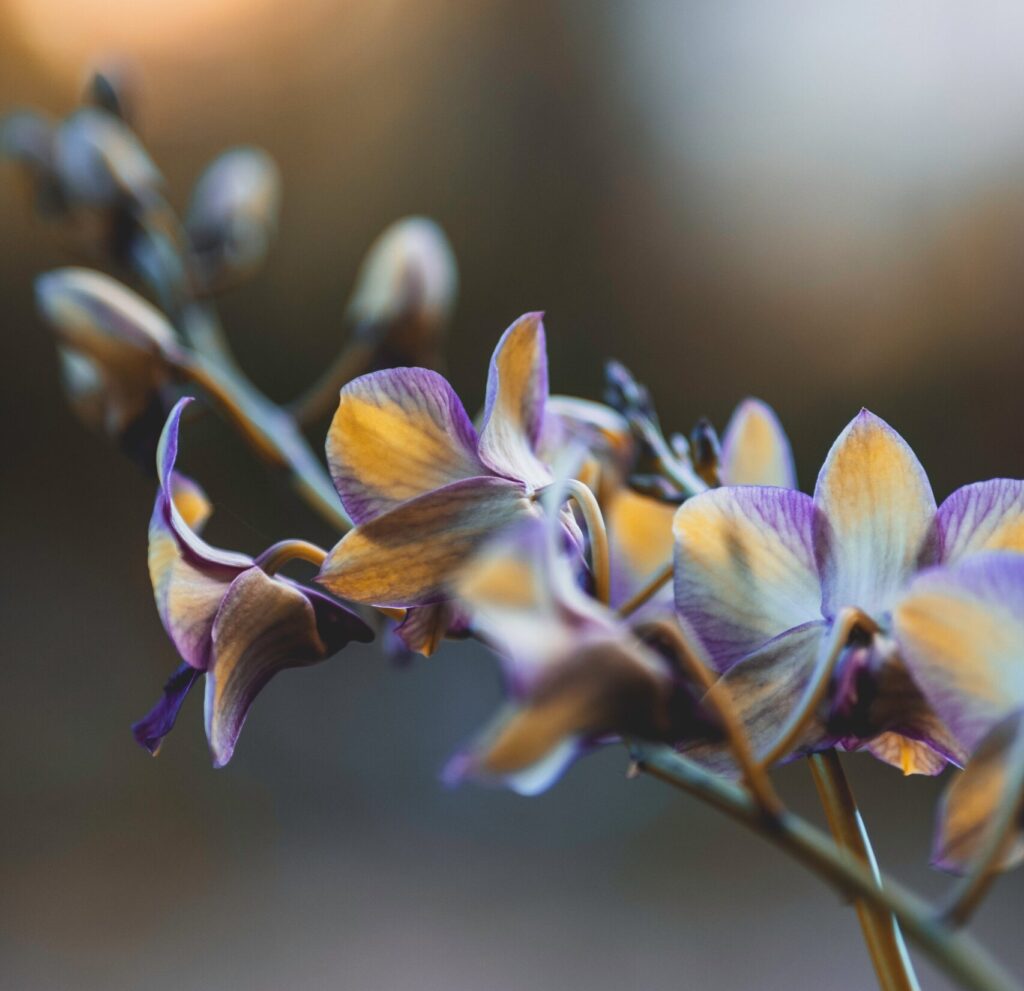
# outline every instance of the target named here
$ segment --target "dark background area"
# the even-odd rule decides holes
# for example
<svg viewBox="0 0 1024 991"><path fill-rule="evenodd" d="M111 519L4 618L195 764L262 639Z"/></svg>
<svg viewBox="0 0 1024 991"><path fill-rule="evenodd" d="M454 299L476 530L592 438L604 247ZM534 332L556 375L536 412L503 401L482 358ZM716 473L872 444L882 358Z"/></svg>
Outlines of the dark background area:
<svg viewBox="0 0 1024 991"><path fill-rule="evenodd" d="M447 229L460 262L462 291L449 342L450 377L472 410L482 401L487 358L502 329L524 310L546 309L554 390L598 397L603 360L618 356L654 389L665 424L684 429L705 412L722 425L736 401L753 392L776 407L795 444L803 487L809 487L831 440L862 404L894 423L920 454L940 498L968 480L1024 473L1024 289L1024 14L1015 4L497 3L468 5L369 0L283 4L272 0L0 0L0 110L26 105L66 113L92 60L114 52L133 60L141 85L142 132L181 207L203 164L232 143L260 144L279 161L285 182L282 229L264 276L225 299L222 312L243 366L277 399L296 395L342 343L342 309L361 255L378 230L404 213L428 213ZM355 649L318 668L282 676L258 702L229 768L210 770L196 697L157 761L135 747L128 732L176 661L152 606L144 552L153 485L65 409L51 341L32 312L32 276L79 257L61 232L33 217L12 169L0 171L0 247L4 662L0 711L0 984L4 989L340 989L366 991L673 988L868 988L872 976L851 909L759 840L652 781L624 781L624 755L614 750L583 762L553 792L533 800L476 788L445 792L436 777L448 754L487 718L498 698L495 664L481 649L459 644L397 673L374 648ZM281 536L332 537L261 469L225 426L207 417L185 433L183 466L205 485L218 507L208 534L222 545L255 552ZM902 777L859 754L847 762L883 864L929 894L947 882L926 867L938 781ZM976 930L1016 972L1024 969L1020 922L1024 884L1020 873L1001 882L978 918ZM783 769L780 783L797 808L817 817L805 766ZM921 962L925 988L949 986Z"/></svg>

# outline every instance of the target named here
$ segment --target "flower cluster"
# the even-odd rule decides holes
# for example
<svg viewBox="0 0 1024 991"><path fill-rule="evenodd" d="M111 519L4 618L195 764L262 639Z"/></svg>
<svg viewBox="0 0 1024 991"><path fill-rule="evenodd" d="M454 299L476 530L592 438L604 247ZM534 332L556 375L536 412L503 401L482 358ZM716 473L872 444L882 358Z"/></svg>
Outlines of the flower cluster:
<svg viewBox="0 0 1024 991"><path fill-rule="evenodd" d="M543 315L529 312L504 331L491 358L483 410L473 418L444 377L425 365L437 364L439 340L457 284L449 249L437 227L415 217L392 228L372 250L351 300L349 346L311 392L287 409L271 403L245 378L218 331L212 296L258 269L275 225L278 173L262 152L237 150L219 159L201 179L181 225L164 199L158 174L120 114L121 101L107 101L56 125L24 115L7 124L5 148L29 168L40 196L59 214L88 211L120 234L111 258L154 302L99 271L64 269L42 276L37 287L41 313L55 333L74 409L136 452L155 452L157 494L149 534L149 562L157 612L181 660L156 707L133 728L139 742L155 753L193 685L205 675L205 724L215 766L228 763L253 700L279 671L324 661L350 643L394 635L406 651L430 655L447 637L476 637L498 656L507 696L505 707L446 765L445 781L490 780L530 794L550 786L578 757L613 743L658 742L722 780L740 779L773 812L766 772L779 763L835 750L865 751L911 775L961 767L940 809L934 860L944 868L963 871L984 854L987 866L1007 866L1024 858L1019 799L1024 782L1024 481L999 479L966 485L937 505L927 475L905 440L880 418L863 410L838 434L809 495L798 489L791 446L774 412L758 399L741 402L721 437L703 420L688 437L664 434L650 396L621 365L609 364L607 403L550 394ZM339 532L330 550L290 537L254 556L217 549L199 535L211 509L200 487L177 471L179 429L192 392L216 406ZM332 407L324 470L300 430ZM280 572L295 559L314 564L316 576L302 583Z"/></svg>

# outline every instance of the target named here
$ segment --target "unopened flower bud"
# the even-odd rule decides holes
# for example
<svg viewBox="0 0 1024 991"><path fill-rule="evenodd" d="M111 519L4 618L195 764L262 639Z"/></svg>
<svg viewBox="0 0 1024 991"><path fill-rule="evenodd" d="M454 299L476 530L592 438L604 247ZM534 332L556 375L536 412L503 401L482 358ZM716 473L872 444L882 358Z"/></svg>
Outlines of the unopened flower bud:
<svg viewBox="0 0 1024 991"><path fill-rule="evenodd" d="M354 294L348 306L349 317L360 334L377 337L396 362L436 366L441 335L454 305L458 286L457 267L452 249L444 233L436 223L424 217L409 217L396 222L386 229L371 246L361 266Z"/></svg>
<svg viewBox="0 0 1024 991"><path fill-rule="evenodd" d="M134 134L121 119L101 109L87 107L70 116L57 131L55 150L56 169L69 200L91 206L112 206L119 198L127 197L138 202L147 202L163 183L160 173Z"/></svg>
<svg viewBox="0 0 1024 991"><path fill-rule="evenodd" d="M93 72L87 82L84 101L130 124L133 120L135 103L133 74L122 66L106 66Z"/></svg>
<svg viewBox="0 0 1024 991"><path fill-rule="evenodd" d="M153 306L119 282L103 274L85 269L67 268L49 272L36 280L37 308L57 337L65 388L72 407L84 421L114 437L123 438L132 425L148 414L162 387L171 379L168 360L179 347L172 327Z"/></svg>
<svg viewBox="0 0 1024 991"><path fill-rule="evenodd" d="M699 476L708 484L713 486L719 484L719 468L721 460L721 445L716 431L708 418L701 418L693 428L690 438L690 448L693 467Z"/></svg>
<svg viewBox="0 0 1024 991"><path fill-rule="evenodd" d="M278 168L271 157L260 149L238 148L222 154L205 171L196 184L186 219L196 278L201 289L209 291L225 288L253 273L265 259L277 227L280 203L280 178Z"/></svg>

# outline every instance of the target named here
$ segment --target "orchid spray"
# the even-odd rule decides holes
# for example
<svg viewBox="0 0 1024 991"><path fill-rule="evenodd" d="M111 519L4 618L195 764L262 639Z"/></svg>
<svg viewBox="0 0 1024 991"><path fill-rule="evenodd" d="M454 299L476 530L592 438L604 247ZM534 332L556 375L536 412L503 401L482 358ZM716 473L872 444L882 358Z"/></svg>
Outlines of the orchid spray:
<svg viewBox="0 0 1024 991"><path fill-rule="evenodd" d="M888 991L918 987L903 935L964 987L987 991L1021 987L963 929L997 875L1024 858L1024 482L1001 478L966 486L939 503L908 442L867 410L855 416L829 451L811 495L799 491L788 437L771 409L759 400L742 401L722 436L705 420L687 436L664 433L649 392L621 365L609 362L605 402L551 394L543 314L529 311L499 336L487 374L485 408L474 418L437 369L458 284L453 254L439 226L421 217L398 221L370 248L348 305L349 342L316 383L288 406L272 402L243 374L217 319L216 296L258 273L277 226L280 176L267 154L243 147L219 156L201 176L181 217L170 204L159 169L136 137L115 80L97 76L82 107L60 122L26 111L5 119L0 146L27 178L41 212L74 228L108 271L65 267L38 277L38 310L55 338L66 393L74 411L152 473L157 492L149 534L149 564L157 612L180 659L155 706L133 727L137 742L156 754L192 688L204 684L206 733L215 766L229 763L254 700L281 670L325 661L353 641L386 640L392 650L429 655L451 637L475 637L497 654L508 698L501 709L446 765L445 782L488 781L527 795L544 790L597 748L620 747L631 773L652 775L746 824L854 902L880 986ZM200 535L213 507L178 461L211 406L338 534L333 548L288 535L254 555L216 547ZM958 877L943 905L931 905L880 871L838 754L861 749L909 774L952 771L937 817L933 863ZM773 767L806 760L822 798L831 836L788 809L772 783ZM323 460L308 442L308 429L331 416ZM317 572L302 582L284 573L298 560Z"/></svg>

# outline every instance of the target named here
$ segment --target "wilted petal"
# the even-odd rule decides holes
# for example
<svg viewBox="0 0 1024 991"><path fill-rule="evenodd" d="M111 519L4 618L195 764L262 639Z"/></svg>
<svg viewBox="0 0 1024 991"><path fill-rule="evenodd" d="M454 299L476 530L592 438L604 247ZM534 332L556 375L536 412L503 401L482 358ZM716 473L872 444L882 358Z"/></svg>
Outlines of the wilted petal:
<svg viewBox="0 0 1024 991"><path fill-rule="evenodd" d="M927 476L907 442L886 423L864 409L840 434L830 451L818 477L814 499L828 523L821 537L820 556L822 563L823 609L829 617L845 606L855 606L878 618L892 607L893 600L917 568L935 513L935 501Z"/></svg>
<svg viewBox="0 0 1024 991"><path fill-rule="evenodd" d="M821 592L813 548L816 511L811 499L802 493L778 488L743 486L706 491L682 504L675 517L675 600L678 611L694 628L722 670L788 629L821 618Z"/></svg>
<svg viewBox="0 0 1024 991"><path fill-rule="evenodd" d="M205 287L222 287L245 277L257 269L265 258L276 230L280 203L280 179L277 166L269 155L257 148L235 148L221 155L208 166L196 184L186 219L186 225L200 279Z"/></svg>
<svg viewBox="0 0 1024 991"><path fill-rule="evenodd" d="M762 485L796 489L796 477L792 451L788 438L776 414L767 404L757 399L751 398L742 401L733 414L723 436L720 473L722 485Z"/></svg>
<svg viewBox="0 0 1024 991"><path fill-rule="evenodd" d="M894 610L894 630L904 659L920 689L963 747L971 752L998 721L1024 706L1024 555L1007 552L988 552L969 557L956 566L934 568L919 574Z"/></svg>
<svg viewBox="0 0 1024 991"><path fill-rule="evenodd" d="M532 487L541 487L551 480L550 474L535 453L543 425L545 405L548 392L548 378L545 333L541 313L531 313L520 318L505 331L493 354L488 378L485 409L480 437L479 452L482 461L497 473L523 482Z"/></svg>
<svg viewBox="0 0 1024 991"><path fill-rule="evenodd" d="M523 703L508 709L472 748L456 757L447 770L446 778L453 782L465 778L498 779L521 793L531 794L547 789L586 746L613 733L658 740L668 732L672 684L659 660L642 646L623 640L601 640L582 646L571 658L551 668Z"/></svg>
<svg viewBox="0 0 1024 991"><path fill-rule="evenodd" d="M131 727L136 741L154 755L158 753L164 737L172 730L183 702L199 676L201 672L187 663L182 663L165 684L161 698L149 713Z"/></svg>
<svg viewBox="0 0 1024 991"><path fill-rule="evenodd" d="M620 606L644 587L671 563L673 552L673 519L678 507L639 494L627 488L621 488L616 491L604 515L608 531L611 574L611 605ZM672 608L672 583L667 581L664 588L653 600L659 606Z"/></svg>
<svg viewBox="0 0 1024 991"><path fill-rule="evenodd" d="M1009 790L1015 791L1019 808L1024 755L1024 713L1016 712L998 724L982 741L963 772L954 778L944 794L939 811L932 857L933 866L956 874L970 867L989 839L987 828L1004 802L1015 800ZM1024 822L1018 813L1017 823L1012 824L1004 852L995 865L997 870L1008 870L1024 861Z"/></svg>
<svg viewBox="0 0 1024 991"><path fill-rule="evenodd" d="M216 767L221 767L229 761L249 709L256 696L274 675L287 668L307 665L326 658L328 650L318 632L314 610L305 595L294 586L270 577L254 566L238 576L226 592L212 631L213 654L207 677L205 712L207 734Z"/></svg>
<svg viewBox="0 0 1024 991"><path fill-rule="evenodd" d="M359 377L341 389L338 407L327 436L327 457L334 484L348 513L356 523L364 523L403 502L462 479L491 474L476 455L477 435L458 397L443 377L426 369L405 368L384 370Z"/></svg>
<svg viewBox="0 0 1024 991"><path fill-rule="evenodd" d="M943 563L954 563L968 554L989 550L1024 551L1024 481L1005 479L995 479L962 487L947 498L939 508L935 524L938 541L937 555Z"/></svg>
<svg viewBox="0 0 1024 991"><path fill-rule="evenodd" d="M341 598L373 605L400 607L430 604L450 597L449 582L487 538L535 511L520 484L494 478L469 478L417 497L353 529L335 546L322 567L317 581Z"/></svg>
<svg viewBox="0 0 1024 991"><path fill-rule="evenodd" d="M801 702L826 641L828 628L824 620L801 625L778 636L733 666L722 678L756 756L767 753ZM702 743L683 748L687 755L719 773L737 776L739 771L728 744L724 743ZM824 713L815 714L784 760L827 744L830 739L824 720Z"/></svg>

